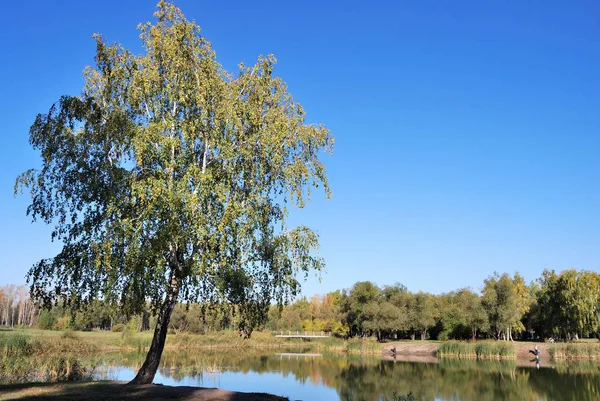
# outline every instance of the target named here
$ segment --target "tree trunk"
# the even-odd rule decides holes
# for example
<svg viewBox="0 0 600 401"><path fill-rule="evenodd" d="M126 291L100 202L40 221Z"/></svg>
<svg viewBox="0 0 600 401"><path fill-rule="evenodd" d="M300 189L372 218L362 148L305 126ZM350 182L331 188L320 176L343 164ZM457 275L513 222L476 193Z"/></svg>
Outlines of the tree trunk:
<svg viewBox="0 0 600 401"><path fill-rule="evenodd" d="M413 332L412 331L410 336L411 340L415 340L415 333Z"/></svg>
<svg viewBox="0 0 600 401"><path fill-rule="evenodd" d="M156 374L164 348L169 325L170 318L177 301L180 286L179 282L176 278L172 278L168 294L159 312L155 329L151 345L146 358L142 366L135 377L129 384L151 384Z"/></svg>
<svg viewBox="0 0 600 401"><path fill-rule="evenodd" d="M472 329L472 341L475 341L477 336L477 329Z"/></svg>
<svg viewBox="0 0 600 401"><path fill-rule="evenodd" d="M145 308L142 315L142 324L141 331L146 331L150 329L150 315L149 313Z"/></svg>
<svg viewBox="0 0 600 401"><path fill-rule="evenodd" d="M426 330L421 330L420 334L421 340L425 340L426 338Z"/></svg>

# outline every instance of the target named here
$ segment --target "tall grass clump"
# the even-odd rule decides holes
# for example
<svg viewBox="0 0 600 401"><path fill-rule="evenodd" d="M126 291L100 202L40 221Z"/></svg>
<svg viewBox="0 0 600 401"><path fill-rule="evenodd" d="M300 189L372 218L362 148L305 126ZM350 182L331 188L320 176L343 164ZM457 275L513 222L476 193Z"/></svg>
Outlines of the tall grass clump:
<svg viewBox="0 0 600 401"><path fill-rule="evenodd" d="M596 343L568 343L564 344L555 344L551 346L549 350L550 356L554 359L595 359L600 358L600 344Z"/></svg>
<svg viewBox="0 0 600 401"><path fill-rule="evenodd" d="M3 356L0 357L0 382L60 382L92 379L96 364L95 362L82 359L78 356L72 355L53 355L34 354L27 356L23 355L7 357Z"/></svg>
<svg viewBox="0 0 600 401"><path fill-rule="evenodd" d="M515 358L515 351L513 346L511 343L495 341L484 341L475 343L471 343L458 341L448 341L440 344L437 350L436 355L441 358L477 359L508 359Z"/></svg>
<svg viewBox="0 0 600 401"><path fill-rule="evenodd" d="M126 330L122 332L120 347L123 348L135 349L139 351L145 350L149 348L152 340L150 336L146 335L143 333L136 333Z"/></svg>
<svg viewBox="0 0 600 401"><path fill-rule="evenodd" d="M45 371L44 381L58 382L71 381L90 379L94 370L94 366L84 366L79 359L69 356L54 355L46 361L45 365L41 371Z"/></svg>
<svg viewBox="0 0 600 401"><path fill-rule="evenodd" d="M22 355L27 354L30 350L30 345L29 338L26 334L18 333L2 333L0 336L0 349L4 356L9 356Z"/></svg>
<svg viewBox="0 0 600 401"><path fill-rule="evenodd" d="M484 341L482 342L478 342L475 346L476 354L478 359L506 359L515 357L515 350L513 344L511 343L500 341Z"/></svg>
<svg viewBox="0 0 600 401"><path fill-rule="evenodd" d="M475 348L474 344L464 342L456 341L447 341L440 344L436 352L436 355L441 358L460 358L473 359L477 357Z"/></svg>
<svg viewBox="0 0 600 401"><path fill-rule="evenodd" d="M31 345L32 353L41 354L56 354L79 353L89 353L94 352L98 349L96 345L81 338L74 332L69 329L58 336L49 337L36 339Z"/></svg>
<svg viewBox="0 0 600 401"><path fill-rule="evenodd" d="M347 352L350 354L372 354L381 353L381 344L377 343L374 339L358 339L354 340L347 340Z"/></svg>

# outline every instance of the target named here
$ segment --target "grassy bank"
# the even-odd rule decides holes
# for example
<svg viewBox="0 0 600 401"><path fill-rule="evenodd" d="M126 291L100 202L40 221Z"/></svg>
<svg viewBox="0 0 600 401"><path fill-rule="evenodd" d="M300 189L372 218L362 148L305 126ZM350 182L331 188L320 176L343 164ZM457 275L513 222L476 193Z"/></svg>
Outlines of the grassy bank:
<svg viewBox="0 0 600 401"><path fill-rule="evenodd" d="M510 343L497 341L482 341L474 342L448 341L439 344L436 354L439 358L479 359L516 359L514 346Z"/></svg>
<svg viewBox="0 0 600 401"><path fill-rule="evenodd" d="M71 332L59 332L55 335L49 336L41 336L25 331L4 331L0 333L0 352L3 357L38 354L62 354L72 352L83 352L87 353L96 351L98 348L93 342L84 340L75 333Z"/></svg>
<svg viewBox="0 0 600 401"><path fill-rule="evenodd" d="M87 379L91 377L95 364L91 363L84 366L81 362L77 354L83 353L89 353L97 349L92 344L81 340L71 333L64 333L59 336L53 336L51 340L41 340L21 332L1 332L0 337L0 379L13 382L26 381L69 381Z"/></svg>
<svg viewBox="0 0 600 401"><path fill-rule="evenodd" d="M391 347L395 346L399 355L435 355L440 358L485 359L511 359L530 356L529 351L536 344L526 342L480 341L474 342L452 341L439 342L431 341L401 341L394 343L380 344L372 338L346 340L334 337L308 340L296 338L278 338L267 332L254 332L250 339L241 338L237 332L228 331L202 335L186 333L168 334L165 349L170 350L203 349L301 349L314 352L377 355L388 353ZM149 348L152 337L152 331L134 333L51 331L35 330L22 330L0 331L0 355L5 357L13 355L89 353L118 350L127 351L143 351ZM600 343L581 342L562 344L538 344L544 355L548 355L554 359L600 359Z"/></svg>
<svg viewBox="0 0 600 401"><path fill-rule="evenodd" d="M131 333L95 332L85 332L33 330L0 331L0 350L6 355L68 353L72 352L83 353L117 350L145 350L149 348L152 337L152 332ZM309 340L294 338L276 338L271 333L261 332L256 332L248 339L243 338L235 332L220 332L201 335L185 333L175 334L168 334L165 349L169 350L192 349L233 349L237 348L266 349L301 348L322 352L341 352L353 354L381 354L381 345L373 339L356 339L346 340L333 337L321 339Z"/></svg>

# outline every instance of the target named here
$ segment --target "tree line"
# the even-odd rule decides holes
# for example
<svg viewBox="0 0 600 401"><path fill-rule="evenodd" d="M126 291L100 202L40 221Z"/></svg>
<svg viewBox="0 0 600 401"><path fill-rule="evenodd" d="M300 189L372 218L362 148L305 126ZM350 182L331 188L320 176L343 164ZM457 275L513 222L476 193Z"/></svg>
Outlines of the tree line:
<svg viewBox="0 0 600 401"><path fill-rule="evenodd" d="M329 293L323 296L316 295L309 299L303 298L281 309L272 306L266 326L272 330L326 330L345 337L374 336L380 341L388 339L471 339L484 338L502 340L525 339L546 339L550 338L568 340L584 337L597 337L600 331L600 276L594 271L567 270L557 273L546 269L541 277L528 284L518 272L513 275L496 273L485 280L480 292L465 288L438 295L421 292L411 292L401 283L380 287L370 281L358 282L349 289Z"/></svg>
<svg viewBox="0 0 600 401"><path fill-rule="evenodd" d="M16 286L11 284L0 287L0 325L11 327L17 326L26 327L32 326L35 321L37 310L35 303L30 299L27 287L23 286Z"/></svg>
<svg viewBox="0 0 600 401"><path fill-rule="evenodd" d="M479 293L467 287L438 295L422 292L411 292L402 284L380 286L368 281L357 282L350 288L298 299L282 307L271 306L268 314L258 326L264 330L279 331L325 331L341 337L375 337L380 341L391 339L473 339L484 338L502 340L551 338L569 340L585 337L597 337L600 332L600 275L592 271L565 270L559 273L546 270L538 279L527 284L520 274L494 274L485 280ZM0 323L6 326L34 326L46 329L59 329L133 331L147 330L155 324L155 318L148 310L136 315L127 315L118 305L96 300L77 312L60 303L44 311L30 300L25 287L5 286L0 289ZM176 305L168 329L173 333L188 332L200 334L224 330L241 330L239 307L220 303L190 303Z"/></svg>

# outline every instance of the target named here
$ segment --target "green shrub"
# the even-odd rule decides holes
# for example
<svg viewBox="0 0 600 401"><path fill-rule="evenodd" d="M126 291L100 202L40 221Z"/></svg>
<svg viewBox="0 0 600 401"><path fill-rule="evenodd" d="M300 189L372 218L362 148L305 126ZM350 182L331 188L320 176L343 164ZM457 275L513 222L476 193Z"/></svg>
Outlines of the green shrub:
<svg viewBox="0 0 600 401"><path fill-rule="evenodd" d="M123 332L125 328L125 325L120 323L113 326L112 325L111 331L114 332Z"/></svg>
<svg viewBox="0 0 600 401"><path fill-rule="evenodd" d="M47 330L51 330L55 328L56 320L56 318L52 312L47 310L43 310L40 315L38 322L38 327L41 329Z"/></svg>

